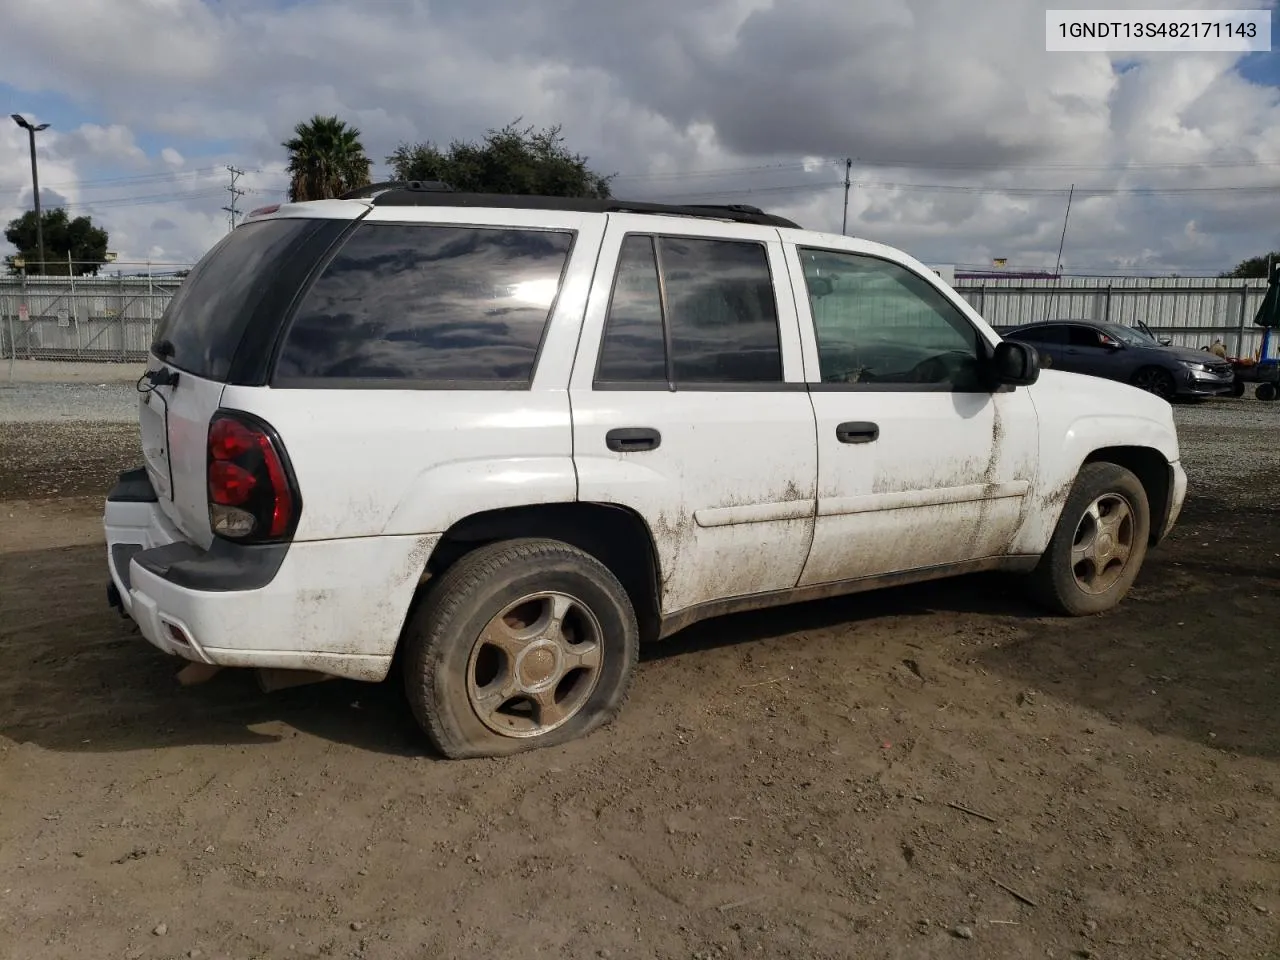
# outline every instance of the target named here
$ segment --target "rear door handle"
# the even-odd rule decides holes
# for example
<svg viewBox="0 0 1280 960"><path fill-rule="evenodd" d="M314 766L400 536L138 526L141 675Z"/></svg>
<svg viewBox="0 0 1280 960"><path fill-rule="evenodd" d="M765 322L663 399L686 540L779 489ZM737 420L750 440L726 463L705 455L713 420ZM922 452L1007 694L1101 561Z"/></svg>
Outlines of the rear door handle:
<svg viewBox="0 0 1280 960"><path fill-rule="evenodd" d="M606 444L609 449L616 452L636 452L656 449L660 445L661 435L657 429L642 427L631 427L629 428L616 428L608 431L606 435Z"/></svg>
<svg viewBox="0 0 1280 960"><path fill-rule="evenodd" d="M837 439L843 443L866 443L875 441L879 434L879 428L877 424L870 422L855 422L844 422L837 426L836 431Z"/></svg>

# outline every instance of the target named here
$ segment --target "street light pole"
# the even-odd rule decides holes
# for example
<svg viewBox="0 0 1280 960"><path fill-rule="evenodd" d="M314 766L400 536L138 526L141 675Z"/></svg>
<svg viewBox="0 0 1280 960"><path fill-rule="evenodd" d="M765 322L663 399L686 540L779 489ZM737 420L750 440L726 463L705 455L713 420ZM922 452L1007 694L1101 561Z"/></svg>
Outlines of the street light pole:
<svg viewBox="0 0 1280 960"><path fill-rule="evenodd" d="M12 118L17 125L27 130L29 136L30 156L33 185L34 207L35 214L38 252L38 270L42 275L45 270L45 253L43 239L42 218L39 189L35 134L48 128L50 123L33 125L20 114L11 114Z"/></svg>

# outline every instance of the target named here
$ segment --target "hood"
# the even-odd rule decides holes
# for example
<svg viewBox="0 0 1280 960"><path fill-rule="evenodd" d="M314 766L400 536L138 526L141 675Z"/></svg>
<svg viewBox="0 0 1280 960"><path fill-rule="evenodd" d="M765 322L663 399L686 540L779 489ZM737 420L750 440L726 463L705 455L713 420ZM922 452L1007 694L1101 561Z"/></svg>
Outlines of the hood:
<svg viewBox="0 0 1280 960"><path fill-rule="evenodd" d="M1205 350L1179 346L1167 346L1159 348L1177 359L1195 363L1227 363L1228 361Z"/></svg>
<svg viewBox="0 0 1280 960"><path fill-rule="evenodd" d="M1166 401L1146 391L1126 383L1084 374L1068 372L1050 368L1042 370L1036 384L1031 388L1040 396L1051 396L1069 404L1076 413L1091 415L1116 415L1136 417L1172 427L1173 423L1171 405Z"/></svg>

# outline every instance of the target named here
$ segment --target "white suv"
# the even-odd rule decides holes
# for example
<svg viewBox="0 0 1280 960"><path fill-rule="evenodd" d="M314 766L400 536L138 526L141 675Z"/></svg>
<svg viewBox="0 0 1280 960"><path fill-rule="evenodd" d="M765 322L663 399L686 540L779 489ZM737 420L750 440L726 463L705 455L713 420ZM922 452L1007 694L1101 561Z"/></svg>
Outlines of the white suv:
<svg viewBox="0 0 1280 960"><path fill-rule="evenodd" d="M966 302L915 258L873 242L811 231L748 207L675 207L601 200L474 196L408 183L350 198L263 208L218 243L190 273L163 317L139 390L144 466L121 475L104 508L111 599L158 649L202 664L291 669L379 682L402 653L406 692L427 735L447 757L507 754L580 736L607 722L622 706L641 643L718 614L981 570L1020 570L1049 608L1075 616L1109 610L1128 592L1148 549L1172 528L1187 491L1170 404L1130 386L1039 368L1034 347L1001 340Z"/></svg>

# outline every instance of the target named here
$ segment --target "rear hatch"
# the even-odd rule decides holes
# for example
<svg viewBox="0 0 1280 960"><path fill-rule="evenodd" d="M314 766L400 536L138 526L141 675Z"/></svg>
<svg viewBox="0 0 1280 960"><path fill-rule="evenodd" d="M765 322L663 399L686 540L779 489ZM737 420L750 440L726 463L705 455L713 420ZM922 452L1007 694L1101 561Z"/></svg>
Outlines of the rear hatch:
<svg viewBox="0 0 1280 960"><path fill-rule="evenodd" d="M160 382L139 397L139 424L146 467L162 508L171 521L193 542L207 548L212 541L208 510L206 469L208 427L227 383L264 384L272 346L290 307L314 267L346 226L342 220L281 217L247 222L233 230L201 259L173 297L158 325L146 367Z"/></svg>

